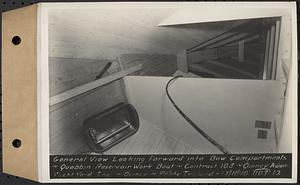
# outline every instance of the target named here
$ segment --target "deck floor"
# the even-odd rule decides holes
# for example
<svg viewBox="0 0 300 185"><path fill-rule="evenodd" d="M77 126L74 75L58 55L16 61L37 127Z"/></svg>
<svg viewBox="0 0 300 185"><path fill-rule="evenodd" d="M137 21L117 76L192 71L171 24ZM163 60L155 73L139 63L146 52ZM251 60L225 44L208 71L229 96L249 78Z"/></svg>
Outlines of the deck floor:
<svg viewBox="0 0 300 185"><path fill-rule="evenodd" d="M200 151L196 150L196 149L180 140L177 139L171 136L166 135L164 131L157 127L147 121L140 118L140 127L138 131L132 136L123 141L105 152L105 154L200 154Z"/></svg>
<svg viewBox="0 0 300 185"><path fill-rule="evenodd" d="M168 135L162 130L154 125L145 120L140 117L140 126L137 132L128 138L117 144L108 150L103 153L110 155L119 154L127 154L131 155L138 154L201 154L201 152L193 147L187 144L180 140ZM80 142L82 144L75 146L77 149L75 154L91 153L87 145ZM93 152L92 152L92 154L98 154Z"/></svg>

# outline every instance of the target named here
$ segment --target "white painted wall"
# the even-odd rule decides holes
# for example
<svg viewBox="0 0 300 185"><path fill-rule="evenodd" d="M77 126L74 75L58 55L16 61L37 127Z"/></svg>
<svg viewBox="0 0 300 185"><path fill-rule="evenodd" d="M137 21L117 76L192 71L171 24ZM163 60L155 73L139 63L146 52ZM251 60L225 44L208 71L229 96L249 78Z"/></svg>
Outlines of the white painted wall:
<svg viewBox="0 0 300 185"><path fill-rule="evenodd" d="M272 121L278 113L280 109L279 93L277 89L280 85L278 81L246 80L212 79L186 78L180 78L171 85L170 90L171 95L179 107L196 123L212 137L225 147L230 153L275 152L275 147L276 143L273 123L271 128L268 132L268 140L257 139L257 130L254 126L256 120L261 120ZM129 98L129 102L133 104L142 118L154 124L168 133L195 147L204 153L218 153L220 152L209 143L193 129L175 109L167 98L165 91L165 86L170 77L149 77L127 76L125 80Z"/></svg>

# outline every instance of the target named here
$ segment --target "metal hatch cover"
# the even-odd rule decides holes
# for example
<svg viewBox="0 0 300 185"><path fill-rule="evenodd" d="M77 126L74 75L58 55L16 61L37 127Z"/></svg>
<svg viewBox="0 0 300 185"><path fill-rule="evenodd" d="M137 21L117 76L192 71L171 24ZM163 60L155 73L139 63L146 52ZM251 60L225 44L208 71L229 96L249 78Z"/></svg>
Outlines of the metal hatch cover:
<svg viewBox="0 0 300 185"><path fill-rule="evenodd" d="M85 137L88 144L92 151L97 152L103 152L132 135L138 130L139 126L139 120L137 112L135 108L130 104L124 103L120 103L112 107L88 118L84 122L84 127Z"/></svg>

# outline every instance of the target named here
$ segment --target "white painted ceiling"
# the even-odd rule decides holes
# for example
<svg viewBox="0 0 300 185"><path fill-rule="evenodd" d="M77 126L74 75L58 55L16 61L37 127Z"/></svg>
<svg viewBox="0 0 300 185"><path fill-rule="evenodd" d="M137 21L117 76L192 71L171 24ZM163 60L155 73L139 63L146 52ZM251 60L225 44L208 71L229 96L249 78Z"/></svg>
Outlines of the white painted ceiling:
<svg viewBox="0 0 300 185"><path fill-rule="evenodd" d="M51 10L49 13L49 53L50 57L76 58L99 59L111 59L126 53L155 53L174 54L183 49L191 47L211 37L224 31L241 22L242 21L234 21L194 24L179 25L159 27L159 23L166 19L178 11L178 8L174 7L170 8L165 6L160 8L156 7L151 8L117 8L111 9L107 8L99 9L63 10L65 9Z"/></svg>

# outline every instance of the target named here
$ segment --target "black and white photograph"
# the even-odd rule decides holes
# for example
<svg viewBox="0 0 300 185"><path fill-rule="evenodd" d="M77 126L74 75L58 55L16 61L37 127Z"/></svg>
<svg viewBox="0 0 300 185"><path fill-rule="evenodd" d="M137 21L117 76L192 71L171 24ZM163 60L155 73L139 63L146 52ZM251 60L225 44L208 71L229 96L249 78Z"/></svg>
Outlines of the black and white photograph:
<svg viewBox="0 0 300 185"><path fill-rule="evenodd" d="M183 2L43 2L4 12L2 16L2 57L3 123L2 127L3 173L43 183L248 183L297 183L298 151L298 113L297 101L298 59L297 2Z"/></svg>
<svg viewBox="0 0 300 185"><path fill-rule="evenodd" d="M124 7L114 6L97 9L58 9L49 11L49 51L50 137L50 154L58 155L103 154L199 154L264 153L291 152L291 140L286 141L288 126L284 119L287 85L291 64L286 59L291 51L281 51L283 47L291 45L291 26L288 16L276 16L241 19L195 21L191 14L181 10L181 5L170 6L153 4L134 4ZM190 11L197 11L196 7Z"/></svg>
<svg viewBox="0 0 300 185"><path fill-rule="evenodd" d="M49 134L46 147L48 158L49 169L43 172L49 181L62 179L68 182L76 182L85 178L90 182L101 182L108 178L114 182L121 182L125 179L131 182L148 182L149 178L158 182L176 182L169 179L174 178L183 183L185 178L193 182L212 182L203 180L212 179L216 182L240 182L245 178L251 178L248 182L258 182L263 178L267 183L276 178L282 178L282 182L286 182L295 177L296 136L295 95L297 64L296 30L290 4L278 3L269 4L243 3L224 4L220 3L137 3L84 3L71 6L66 4L42 5L42 20L46 20L42 29L48 34L42 45L49 50L42 52L42 58L48 61L44 71L48 79L47 94L50 101L45 101L49 118L48 126L44 133Z"/></svg>

